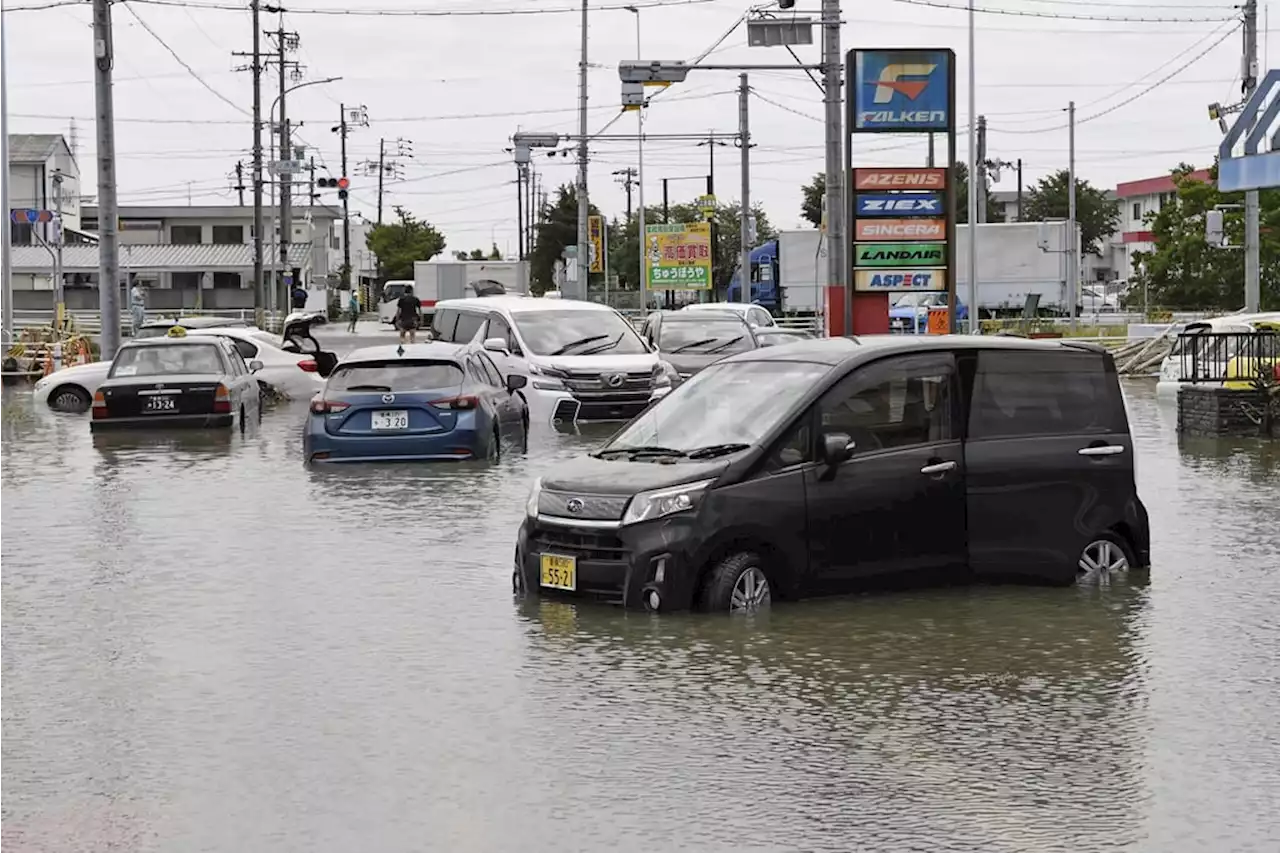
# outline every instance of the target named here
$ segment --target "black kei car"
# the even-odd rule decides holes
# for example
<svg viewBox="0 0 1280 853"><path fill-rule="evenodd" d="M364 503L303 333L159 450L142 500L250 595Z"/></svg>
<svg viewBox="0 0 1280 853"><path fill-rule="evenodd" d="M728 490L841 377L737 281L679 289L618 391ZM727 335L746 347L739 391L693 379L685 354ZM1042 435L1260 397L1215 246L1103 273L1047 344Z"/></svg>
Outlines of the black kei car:
<svg viewBox="0 0 1280 853"><path fill-rule="evenodd" d="M176 327L165 337L139 339L123 345L117 352L107 379L100 385L93 396L91 430L194 428L228 428L238 425L241 431L261 417L261 386L254 374L263 366L256 360L247 364L230 340L214 336L186 336L183 327Z"/></svg>
<svg viewBox="0 0 1280 853"><path fill-rule="evenodd" d="M652 610L751 611L781 599L854 591L874 585L992 579L1066 583L1107 583L1114 573L1149 566L1149 519L1134 485L1134 449L1113 358L1097 345L1002 337L885 337L817 339L738 354L705 369L623 428L598 451L535 482L518 536L513 582L517 590L603 599Z"/></svg>
<svg viewBox="0 0 1280 853"><path fill-rule="evenodd" d="M759 348L755 330L739 315L730 311L702 310L698 311L668 310L651 313L646 319L641 330L641 336L660 354L663 361L672 366L677 375L671 377L673 387L710 365L729 356Z"/></svg>

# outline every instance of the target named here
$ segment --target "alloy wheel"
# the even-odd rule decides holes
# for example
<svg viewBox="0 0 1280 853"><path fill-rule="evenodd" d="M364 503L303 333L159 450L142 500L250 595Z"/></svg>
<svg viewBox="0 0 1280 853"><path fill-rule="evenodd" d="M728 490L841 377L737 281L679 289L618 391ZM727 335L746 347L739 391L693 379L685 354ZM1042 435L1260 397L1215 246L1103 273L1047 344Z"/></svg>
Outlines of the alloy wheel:
<svg viewBox="0 0 1280 853"><path fill-rule="evenodd" d="M761 569L755 566L750 566L739 576L733 588L730 600L730 613L746 613L769 608L771 601L769 582Z"/></svg>
<svg viewBox="0 0 1280 853"><path fill-rule="evenodd" d="M1109 585L1112 575L1130 570L1129 559L1120 545L1108 539L1099 539L1092 542L1084 549L1078 563L1077 576L1077 583L1104 585Z"/></svg>

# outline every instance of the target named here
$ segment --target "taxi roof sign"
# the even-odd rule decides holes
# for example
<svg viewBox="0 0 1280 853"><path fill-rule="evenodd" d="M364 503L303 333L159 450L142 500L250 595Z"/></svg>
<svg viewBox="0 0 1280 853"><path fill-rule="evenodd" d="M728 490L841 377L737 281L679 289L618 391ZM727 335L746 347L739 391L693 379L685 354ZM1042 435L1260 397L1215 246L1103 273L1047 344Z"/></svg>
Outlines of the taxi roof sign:
<svg viewBox="0 0 1280 853"><path fill-rule="evenodd" d="M172 338L183 338L187 336L187 332L185 328L179 325L174 325L167 332L166 336Z"/></svg>

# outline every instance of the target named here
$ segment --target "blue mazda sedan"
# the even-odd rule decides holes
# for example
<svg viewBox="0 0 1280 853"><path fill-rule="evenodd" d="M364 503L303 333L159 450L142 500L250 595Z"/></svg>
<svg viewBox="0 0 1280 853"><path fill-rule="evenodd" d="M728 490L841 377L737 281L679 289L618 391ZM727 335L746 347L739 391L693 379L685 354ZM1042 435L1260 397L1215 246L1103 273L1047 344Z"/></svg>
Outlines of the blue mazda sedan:
<svg viewBox="0 0 1280 853"><path fill-rule="evenodd" d="M498 460L505 443L527 448L528 408L521 391L527 380L518 374L503 377L489 356L478 346L432 342L406 345L363 348L348 354L334 369L320 394L312 401L304 433L304 455L307 462Z"/></svg>

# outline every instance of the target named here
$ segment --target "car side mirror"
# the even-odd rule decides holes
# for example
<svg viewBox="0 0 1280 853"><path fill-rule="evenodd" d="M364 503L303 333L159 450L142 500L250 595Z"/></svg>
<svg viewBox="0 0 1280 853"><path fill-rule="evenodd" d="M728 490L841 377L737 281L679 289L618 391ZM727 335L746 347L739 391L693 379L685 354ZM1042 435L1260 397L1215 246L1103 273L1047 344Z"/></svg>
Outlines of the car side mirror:
<svg viewBox="0 0 1280 853"><path fill-rule="evenodd" d="M255 359L249 362L248 367L251 373L255 373L263 369L264 363L260 360Z"/></svg>
<svg viewBox="0 0 1280 853"><path fill-rule="evenodd" d="M522 388L526 387L528 381L527 377L523 375L512 374L507 376L506 381L506 387L509 393L514 393Z"/></svg>
<svg viewBox="0 0 1280 853"><path fill-rule="evenodd" d="M509 350L506 341L499 337L492 337L484 340L483 345L483 349L505 355L509 355Z"/></svg>
<svg viewBox="0 0 1280 853"><path fill-rule="evenodd" d="M836 466L851 458L856 444L848 434L835 432L823 434L822 455L823 462L829 466Z"/></svg>

